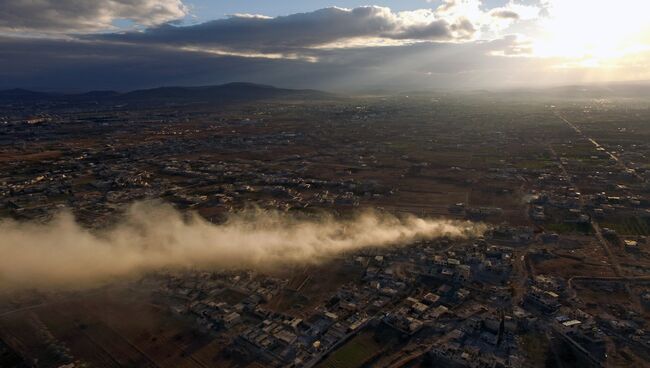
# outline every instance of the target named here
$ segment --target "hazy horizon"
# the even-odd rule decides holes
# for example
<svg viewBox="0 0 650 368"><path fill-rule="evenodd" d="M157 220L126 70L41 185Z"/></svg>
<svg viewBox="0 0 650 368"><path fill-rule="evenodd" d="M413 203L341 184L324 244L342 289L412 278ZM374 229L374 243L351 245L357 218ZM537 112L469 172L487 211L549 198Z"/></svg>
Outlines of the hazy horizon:
<svg viewBox="0 0 650 368"><path fill-rule="evenodd" d="M369 94L388 95L408 93L437 93L462 94L479 92L494 93L513 93L523 91L534 93L541 93L561 89L588 89L606 88L650 87L650 80L626 81L613 80L602 82L548 85L544 86L535 86L485 87L469 87L462 89L432 87L412 88L403 88L391 86L369 86L362 88L321 89L315 88L303 88L280 85L263 84L250 81L238 81L210 84L199 84L155 85L139 88L115 89L87 88L69 89L45 88L41 89L17 86L0 89L0 92L16 90L52 94L71 95L98 92L111 92L122 94L133 92L169 88L185 88L189 89L224 86L235 84L243 84L292 90L312 90L321 92L351 96Z"/></svg>

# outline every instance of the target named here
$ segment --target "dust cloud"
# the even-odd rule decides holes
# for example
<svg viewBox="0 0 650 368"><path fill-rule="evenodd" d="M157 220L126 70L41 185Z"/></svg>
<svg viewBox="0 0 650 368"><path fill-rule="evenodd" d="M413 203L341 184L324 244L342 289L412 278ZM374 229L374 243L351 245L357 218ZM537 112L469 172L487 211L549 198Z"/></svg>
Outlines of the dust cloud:
<svg viewBox="0 0 650 368"><path fill-rule="evenodd" d="M268 269L299 264L322 262L343 253L370 247L407 244L417 240L432 239L441 237L462 238L480 235L486 230L483 225L457 221L423 219L412 216L398 217L373 211L366 211L346 220L324 215L308 219L278 212L250 209L233 214L222 224L212 224L196 214L182 214L170 206L156 202L139 202L130 206L115 226L101 230L90 230L77 223L70 212L60 212L48 223L19 222L12 220L0 220L0 288L51 287L83 287L157 270L189 267L223 269Z"/></svg>

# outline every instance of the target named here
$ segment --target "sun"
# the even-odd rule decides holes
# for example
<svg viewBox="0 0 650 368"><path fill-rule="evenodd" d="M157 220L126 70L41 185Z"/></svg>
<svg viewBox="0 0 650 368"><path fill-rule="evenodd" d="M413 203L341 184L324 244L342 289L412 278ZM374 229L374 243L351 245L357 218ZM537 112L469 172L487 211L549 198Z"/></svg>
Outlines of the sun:
<svg viewBox="0 0 650 368"><path fill-rule="evenodd" d="M582 60L589 64L597 65L599 61L604 61L622 58L629 54L648 50L650 45L650 25L648 21L650 12L650 1L642 0L618 0L613 2L594 0L547 0L548 6L548 14L540 22L541 27L540 34L536 39L533 49L537 55L547 57L557 57Z"/></svg>

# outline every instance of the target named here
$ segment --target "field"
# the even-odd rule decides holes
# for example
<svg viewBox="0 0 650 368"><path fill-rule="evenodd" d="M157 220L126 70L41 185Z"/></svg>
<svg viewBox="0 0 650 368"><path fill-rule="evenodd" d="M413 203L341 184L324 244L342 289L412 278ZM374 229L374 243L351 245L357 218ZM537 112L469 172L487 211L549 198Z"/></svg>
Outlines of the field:
<svg viewBox="0 0 650 368"><path fill-rule="evenodd" d="M564 223L552 223L546 224L544 226L546 230L551 232L555 232L559 234L565 234L578 233L586 235L593 233L593 230L589 224Z"/></svg>
<svg viewBox="0 0 650 368"><path fill-rule="evenodd" d="M561 299L567 308L586 310L597 317L616 303L641 310L635 299L648 290L639 282L632 298L614 282L590 288L593 278L649 275L647 241L639 237L650 235L650 218L634 216L649 207L647 180L640 181L602 150L620 155L622 162L650 179L650 173L637 168L650 156L648 110L630 110L623 105L599 112L564 103L556 110L543 103L515 103L478 95L433 102L430 97L355 98L330 104L317 101L301 104L288 101L223 108L208 106L168 106L155 109L106 111L111 124L96 124L96 113L62 112L58 124L22 127L15 134L25 143L0 149L0 183L5 183L0 211L3 216L37 220L53 205L68 206L81 223L92 228L110 225L119 215L118 209L143 198L157 198L183 209L192 209L211 222L226 221L228 213L251 206L315 218L322 213L344 219L366 209L395 214L439 218L468 219L505 227L504 236L486 233L487 246L506 244L512 248L515 274L509 281L519 296L525 294L528 276L547 275L574 281L577 300ZM383 281L389 278L406 282L405 293L420 293L418 273L431 267L430 253L442 254L442 245L435 250L389 253L379 276L374 276L375 249L336 254L322 263L288 264L280 269L259 269L253 280L274 293L254 314L245 309L241 323L229 328L206 329L196 314L171 314L171 307L192 305L199 300L237 305L258 287L238 282L225 289L173 280L169 289L156 284L156 300L138 290L109 289L76 294L54 293L28 301L0 306L0 346L47 367L59 367L73 360L78 366L183 368L261 366L272 359L242 348L239 334L269 318L285 322L297 317L307 321L365 283L364 275ZM421 348L422 340L439 338L426 330L411 339L375 328L363 330L328 353L318 368L358 368L399 361ZM580 214L589 214L608 197L622 197L604 210L605 220L594 228L612 228L625 238L639 240L636 249L600 242L588 220L576 225ZM545 365L550 346L542 329L523 335L521 347L535 367ZM450 241L445 256L476 262L462 242ZM468 305L489 303L473 288L494 278L477 273ZM397 299L383 307L371 307L362 312L377 318L395 308ZM289 365L295 357L281 343L272 352ZM297 341L296 351L322 337L323 330ZM368 256L372 270L353 260L356 255ZM561 113L585 132L585 136L557 116ZM533 220L530 212L543 210L545 220ZM164 296L170 290L181 291L172 302ZM587 137L596 139L603 148L599 150ZM559 239L541 236L557 232ZM471 253L483 248L478 241Z"/></svg>
<svg viewBox="0 0 650 368"><path fill-rule="evenodd" d="M382 351L384 347L376 341L373 332L364 332L353 338L343 346L333 353L317 366L317 368L356 368L362 366Z"/></svg>
<svg viewBox="0 0 650 368"><path fill-rule="evenodd" d="M289 279L289 285L264 306L273 311L284 313L298 317L306 317L312 312L314 308L320 305L330 297L331 293L346 283L358 281L362 274L363 269L356 267L348 266L337 260L321 265L306 267L297 267L288 271L283 275Z"/></svg>
<svg viewBox="0 0 650 368"><path fill-rule="evenodd" d="M543 335L536 333L530 333L522 336L521 341L522 349L530 363L534 367L545 367L550 347L548 339Z"/></svg>
<svg viewBox="0 0 650 368"><path fill-rule="evenodd" d="M610 222L610 221L602 223L602 226L608 228L615 230L618 234L623 235L631 235L650 236L650 217L623 217Z"/></svg>
<svg viewBox="0 0 650 368"><path fill-rule="evenodd" d="M574 276L590 276L611 277L615 276L607 258L599 244L593 243L584 243L578 248L569 250L567 249L552 251L544 257L537 255L532 256L534 270L536 274L547 274L560 276L567 279Z"/></svg>
<svg viewBox="0 0 650 368"><path fill-rule="evenodd" d="M43 151L39 152L24 154L17 152L0 152L0 162L5 162L28 161L36 161L51 160L59 158L63 153L59 151Z"/></svg>
<svg viewBox="0 0 650 368"><path fill-rule="evenodd" d="M203 367L210 366L208 357L203 354L192 357L211 342L212 338L203 334L154 305L147 303L145 299L125 295L121 293L108 293L106 294L82 297L74 301L63 301L15 313L0 319L0 337L19 353L28 356L36 357L43 366L57 366L66 363L66 352L79 360L98 367Z"/></svg>

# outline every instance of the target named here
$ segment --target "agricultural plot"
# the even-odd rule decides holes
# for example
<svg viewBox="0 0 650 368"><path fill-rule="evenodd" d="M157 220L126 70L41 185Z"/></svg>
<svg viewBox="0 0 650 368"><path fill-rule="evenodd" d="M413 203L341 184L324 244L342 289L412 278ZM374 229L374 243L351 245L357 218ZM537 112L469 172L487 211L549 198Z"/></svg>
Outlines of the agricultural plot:
<svg viewBox="0 0 650 368"><path fill-rule="evenodd" d="M371 332L365 332L355 337L333 353L324 361L316 367L321 368L356 368L362 366L382 351L384 347L381 343L377 342Z"/></svg>
<svg viewBox="0 0 650 368"><path fill-rule="evenodd" d="M602 226L608 228L615 230L618 234L622 235L643 236L650 236L650 217L625 217L614 221L603 223Z"/></svg>

